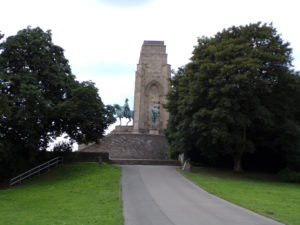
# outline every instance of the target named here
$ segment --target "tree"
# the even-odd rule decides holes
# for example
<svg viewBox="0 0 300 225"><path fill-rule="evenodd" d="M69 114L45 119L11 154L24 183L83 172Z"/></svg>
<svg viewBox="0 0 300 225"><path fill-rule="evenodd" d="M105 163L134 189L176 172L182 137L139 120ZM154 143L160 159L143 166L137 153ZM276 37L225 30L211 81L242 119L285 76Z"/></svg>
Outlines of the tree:
<svg viewBox="0 0 300 225"><path fill-rule="evenodd" d="M38 27L34 28L29 27L20 31L14 36L10 36L0 44L0 101L1 105L0 114L0 137L2 146L0 150L4 155L0 157L1 162L20 159L23 165L33 162L37 151L46 149L50 140L66 132L72 139L81 143L96 141L103 136L105 129L114 121L112 113L102 102L99 96L96 88L92 82L85 82L81 83L76 81L66 58L65 58L63 49L52 42L52 36L50 31L45 32Z"/></svg>
<svg viewBox="0 0 300 225"><path fill-rule="evenodd" d="M70 94L69 99L65 100L59 107L58 112L61 117L66 118L63 122L68 125L63 127L65 127L64 131L68 133L70 137L80 143L98 142L109 125L115 122L113 106L104 106L98 94L98 90L91 81L81 83L75 88L71 90Z"/></svg>
<svg viewBox="0 0 300 225"><path fill-rule="evenodd" d="M234 171L242 171L242 158L245 153L257 150L257 139L266 137L258 137L255 133L259 131L275 138L280 139L279 131L290 122L299 128L291 100L296 96L295 91L299 85L292 90L289 97L286 91L295 80L299 79L291 69L291 50L288 43L285 43L272 25L258 23L245 26L227 28L210 38L204 37L198 39L198 44L195 48L190 63L183 67L171 80L172 87L168 95L169 102L166 106L170 113L170 122L166 131L172 147L172 137L175 136L175 144L180 140L185 140L183 147L187 144L193 148L186 151L189 155L199 153L205 156L226 155L231 155L234 162ZM300 132L294 134L299 138ZM268 133L273 130L273 134Z"/></svg>

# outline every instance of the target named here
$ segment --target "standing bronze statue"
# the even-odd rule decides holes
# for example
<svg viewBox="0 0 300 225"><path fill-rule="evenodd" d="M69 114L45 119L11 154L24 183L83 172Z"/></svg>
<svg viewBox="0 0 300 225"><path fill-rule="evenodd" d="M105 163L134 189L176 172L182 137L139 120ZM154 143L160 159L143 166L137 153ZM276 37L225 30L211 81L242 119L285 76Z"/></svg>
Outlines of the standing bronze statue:
<svg viewBox="0 0 300 225"><path fill-rule="evenodd" d="M157 106L153 106L151 109L151 117L152 125L156 125L157 118L159 114L159 108Z"/></svg>

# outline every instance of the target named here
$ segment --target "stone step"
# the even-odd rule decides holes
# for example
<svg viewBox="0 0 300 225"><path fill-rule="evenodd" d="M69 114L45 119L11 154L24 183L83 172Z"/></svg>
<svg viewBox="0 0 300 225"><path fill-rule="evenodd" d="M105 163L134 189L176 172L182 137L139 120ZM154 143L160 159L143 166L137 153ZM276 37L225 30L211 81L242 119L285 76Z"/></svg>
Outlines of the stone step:
<svg viewBox="0 0 300 225"><path fill-rule="evenodd" d="M159 160L141 159L111 159L110 158L109 163L113 164L122 165L159 165L176 166L181 166L180 162L177 160Z"/></svg>

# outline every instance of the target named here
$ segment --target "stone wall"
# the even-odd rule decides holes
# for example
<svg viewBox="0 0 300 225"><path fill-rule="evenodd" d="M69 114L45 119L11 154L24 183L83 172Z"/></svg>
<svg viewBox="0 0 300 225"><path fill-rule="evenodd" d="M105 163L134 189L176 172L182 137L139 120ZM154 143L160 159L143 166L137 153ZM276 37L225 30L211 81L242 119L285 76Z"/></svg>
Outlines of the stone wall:
<svg viewBox="0 0 300 225"><path fill-rule="evenodd" d="M108 162L109 160L109 153L107 152L71 152L73 153L73 157L71 161L72 162Z"/></svg>
<svg viewBox="0 0 300 225"><path fill-rule="evenodd" d="M84 152L108 152L110 158L115 159L153 159L162 160L168 158L168 145L167 141L165 137L161 135L137 134L116 134L112 133L101 140L99 144L90 145L80 151Z"/></svg>

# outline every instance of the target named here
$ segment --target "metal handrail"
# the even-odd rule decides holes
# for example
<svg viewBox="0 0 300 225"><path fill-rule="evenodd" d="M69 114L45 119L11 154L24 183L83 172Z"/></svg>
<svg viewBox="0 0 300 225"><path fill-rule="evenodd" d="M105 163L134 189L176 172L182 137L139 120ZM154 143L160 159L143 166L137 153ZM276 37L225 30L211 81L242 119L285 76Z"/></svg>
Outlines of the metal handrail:
<svg viewBox="0 0 300 225"><path fill-rule="evenodd" d="M13 178L9 181L10 186L12 186L18 183L20 183L24 180L31 177L36 174L40 174L42 170L48 169L49 172L50 167L54 165L58 165L59 163L63 163L63 157L61 156L59 156L55 158L50 160L49 161L35 167Z"/></svg>

